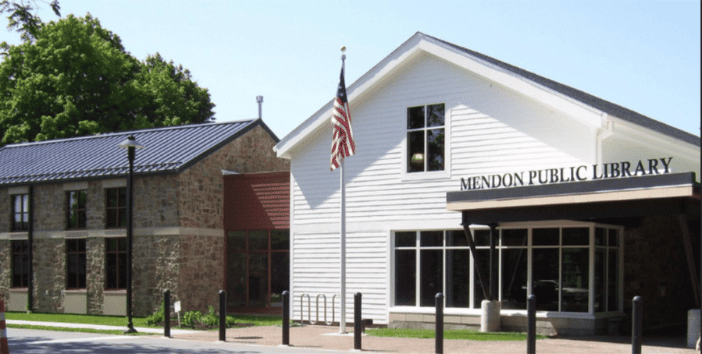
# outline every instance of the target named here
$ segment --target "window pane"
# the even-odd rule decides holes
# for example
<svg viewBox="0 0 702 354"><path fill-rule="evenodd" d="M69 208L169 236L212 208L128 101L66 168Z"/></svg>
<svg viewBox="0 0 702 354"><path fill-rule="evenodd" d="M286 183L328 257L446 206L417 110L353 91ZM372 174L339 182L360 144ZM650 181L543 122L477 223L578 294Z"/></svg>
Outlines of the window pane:
<svg viewBox="0 0 702 354"><path fill-rule="evenodd" d="M430 127L440 126L444 126L444 120L445 122L444 113L444 104L438 104L434 105L427 105L427 126Z"/></svg>
<svg viewBox="0 0 702 354"><path fill-rule="evenodd" d="M490 231L488 230L473 230L473 236L476 246L489 246L490 244Z"/></svg>
<svg viewBox="0 0 702 354"><path fill-rule="evenodd" d="M400 306L412 306L416 305L416 250L395 250L395 305Z"/></svg>
<svg viewBox="0 0 702 354"><path fill-rule="evenodd" d="M420 285L421 289L420 300L420 306L435 306L435 295L440 292L443 292L442 288L443 282L443 271L442 250L420 250L420 265L421 269L420 278Z"/></svg>
<svg viewBox="0 0 702 354"><path fill-rule="evenodd" d="M444 170L444 150L445 152L444 143L445 138L444 133L444 129L434 129L430 130L427 130L427 150L428 148L427 157L427 171L437 171Z"/></svg>
<svg viewBox="0 0 702 354"><path fill-rule="evenodd" d="M12 287L27 287L29 283L29 244L28 240L11 240L12 256Z"/></svg>
<svg viewBox="0 0 702 354"><path fill-rule="evenodd" d="M246 232L228 232L227 248L227 284L228 292L226 297L228 305L236 307L242 306L246 306L246 276L247 272L246 265Z"/></svg>
<svg viewBox="0 0 702 354"><path fill-rule="evenodd" d="M619 246L619 242L618 231L617 229L610 229L608 230L609 236L609 246Z"/></svg>
<svg viewBox="0 0 702 354"><path fill-rule="evenodd" d="M416 232L399 232L395 233L395 246L398 247L416 247Z"/></svg>
<svg viewBox="0 0 702 354"><path fill-rule="evenodd" d="M461 230L450 230L446 232L446 246L455 247L468 247L468 243L465 231Z"/></svg>
<svg viewBox="0 0 702 354"><path fill-rule="evenodd" d="M577 246L589 246L589 228L562 228L563 236L563 245L566 246L572 245Z"/></svg>
<svg viewBox="0 0 702 354"><path fill-rule="evenodd" d="M595 281L595 287L594 291L595 295L594 310L596 312L601 312L605 311L606 293L605 281L606 277L606 261L605 257L606 255L605 250L601 249L597 249L595 255L595 275L594 273Z"/></svg>
<svg viewBox="0 0 702 354"><path fill-rule="evenodd" d="M446 253L446 267L447 273L446 282L446 294L445 298L447 307L469 307L470 273L470 257L469 250L448 250ZM464 240L465 236L462 235Z"/></svg>
<svg viewBox="0 0 702 354"><path fill-rule="evenodd" d="M268 255L259 253L250 253L249 256L248 288L249 306L260 307L267 306L268 298Z"/></svg>
<svg viewBox="0 0 702 354"><path fill-rule="evenodd" d="M595 231L595 245L598 246L605 246L607 245L606 238L606 229L602 228L596 228Z"/></svg>
<svg viewBox="0 0 702 354"><path fill-rule="evenodd" d="M408 118L408 122L407 129L416 129L425 127L424 110L424 106L420 106L418 107L410 107L407 112Z"/></svg>
<svg viewBox="0 0 702 354"><path fill-rule="evenodd" d="M289 266L290 262L289 257L289 252L273 252L271 255L272 259L271 264L271 293L272 297L280 297L283 291L288 290L290 285L289 282ZM274 302L275 298L270 301Z"/></svg>
<svg viewBox="0 0 702 354"><path fill-rule="evenodd" d="M483 299L485 299L484 293L475 263L479 263L480 266L485 277L489 277L489 249L478 249L476 253L477 253L477 260L474 264L474 278L475 280L473 288L474 297L473 308L481 308L481 303ZM489 291L489 279L483 279L486 283L486 291L490 292Z"/></svg>
<svg viewBox="0 0 702 354"><path fill-rule="evenodd" d="M532 259L533 257L533 289L532 293L536 296L536 306L538 311L558 311L559 265L559 249L533 249Z"/></svg>
<svg viewBox="0 0 702 354"><path fill-rule="evenodd" d="M574 248L572 249L563 249L563 260L562 267L563 271L562 284L562 300L561 311L566 312L588 312L589 278L589 248Z"/></svg>
<svg viewBox="0 0 702 354"><path fill-rule="evenodd" d="M522 248L520 249L502 249L502 309L526 309L527 287L527 274L528 248Z"/></svg>
<svg viewBox="0 0 702 354"><path fill-rule="evenodd" d="M443 245L443 231L421 231L420 234L420 243L421 247L439 247Z"/></svg>
<svg viewBox="0 0 702 354"><path fill-rule="evenodd" d="M249 244L249 250L268 250L268 232L264 230L261 231L253 231L249 232L249 240L248 238Z"/></svg>
<svg viewBox="0 0 702 354"><path fill-rule="evenodd" d="M289 250L289 230L271 230L271 250Z"/></svg>
<svg viewBox="0 0 702 354"><path fill-rule="evenodd" d="M608 293L607 308L608 311L619 311L619 251L617 250L611 249L609 251L608 266L608 270L607 293Z"/></svg>
<svg viewBox="0 0 702 354"><path fill-rule="evenodd" d="M557 228L547 228L543 229L532 229L532 242L533 246L559 246L559 236L560 230Z"/></svg>
<svg viewBox="0 0 702 354"><path fill-rule="evenodd" d="M413 172L424 171L424 160L425 156L424 151L424 131L415 131L413 132L408 132L408 172Z"/></svg>
<svg viewBox="0 0 702 354"><path fill-rule="evenodd" d="M502 246L528 246L528 229L507 229L502 231Z"/></svg>

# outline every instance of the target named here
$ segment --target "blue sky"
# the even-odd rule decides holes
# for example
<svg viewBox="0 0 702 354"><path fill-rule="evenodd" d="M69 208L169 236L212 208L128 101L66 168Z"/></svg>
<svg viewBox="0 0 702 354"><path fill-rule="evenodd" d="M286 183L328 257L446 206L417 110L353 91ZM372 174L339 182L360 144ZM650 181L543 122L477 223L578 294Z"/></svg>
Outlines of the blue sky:
<svg viewBox="0 0 702 354"><path fill-rule="evenodd" d="M581 90L694 134L700 135L700 2L695 0L641 1L380 1L297 1L249 0L245 1L121 0L60 0L62 15L84 16L89 11L106 28L119 35L126 49L140 60L155 52L189 69L199 85L210 90L218 122L255 118L258 112L255 96L264 95L263 119L281 139L334 96L338 82L341 45L347 46L346 81L348 86L418 31L451 42ZM19 44L19 35L0 29L0 39ZM46 22L58 19L45 5L39 15ZM8 20L1 18L0 25L6 26Z"/></svg>

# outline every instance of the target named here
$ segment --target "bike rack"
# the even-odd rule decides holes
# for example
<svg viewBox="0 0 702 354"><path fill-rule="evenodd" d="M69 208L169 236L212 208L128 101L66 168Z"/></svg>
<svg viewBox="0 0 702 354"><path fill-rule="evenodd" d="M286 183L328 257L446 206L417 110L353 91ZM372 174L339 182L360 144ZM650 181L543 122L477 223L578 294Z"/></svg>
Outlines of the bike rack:
<svg viewBox="0 0 702 354"><path fill-rule="evenodd" d="M311 325L312 324L311 319L311 302L309 294L301 294L300 301L301 320L301 324L304 325L304 312L303 301L305 296L307 297L308 301L308 321Z"/></svg>
<svg viewBox="0 0 702 354"><path fill-rule="evenodd" d="M318 294L316 297L316 312L315 321L311 321L311 298L309 294L306 293L301 295L300 300L301 321L304 325L304 297L307 297L308 303L308 324L314 325L320 322L319 318L320 310L319 312L320 296L323 300L324 312L324 316L323 320L325 324L330 325L334 324L335 316L335 301L339 294L333 294L332 299L332 316L331 321L327 321L327 298L325 294Z"/></svg>

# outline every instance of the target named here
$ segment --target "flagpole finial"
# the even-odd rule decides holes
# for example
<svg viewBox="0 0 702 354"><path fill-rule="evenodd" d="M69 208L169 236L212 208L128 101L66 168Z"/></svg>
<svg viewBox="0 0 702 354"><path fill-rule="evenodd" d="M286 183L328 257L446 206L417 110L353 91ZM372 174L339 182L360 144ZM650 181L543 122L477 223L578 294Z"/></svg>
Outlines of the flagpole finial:
<svg viewBox="0 0 702 354"><path fill-rule="evenodd" d="M343 62L346 58L345 51L346 51L346 47L344 46L343 45L340 49L342 53L342 54L341 58Z"/></svg>

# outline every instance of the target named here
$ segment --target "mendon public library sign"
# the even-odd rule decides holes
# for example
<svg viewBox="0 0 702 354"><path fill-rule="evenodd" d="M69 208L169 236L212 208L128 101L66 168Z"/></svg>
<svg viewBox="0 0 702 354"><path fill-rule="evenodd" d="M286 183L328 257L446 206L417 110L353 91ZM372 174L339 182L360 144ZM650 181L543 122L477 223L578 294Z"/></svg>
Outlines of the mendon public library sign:
<svg viewBox="0 0 702 354"><path fill-rule="evenodd" d="M673 157L655 158L633 162L629 161L606 163L600 168L597 164L545 169L477 176L465 178L461 178L461 191L497 188L504 187L515 187L527 185L547 184L615 178L661 174L667 174L671 172L670 165Z"/></svg>

